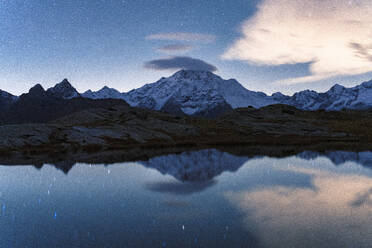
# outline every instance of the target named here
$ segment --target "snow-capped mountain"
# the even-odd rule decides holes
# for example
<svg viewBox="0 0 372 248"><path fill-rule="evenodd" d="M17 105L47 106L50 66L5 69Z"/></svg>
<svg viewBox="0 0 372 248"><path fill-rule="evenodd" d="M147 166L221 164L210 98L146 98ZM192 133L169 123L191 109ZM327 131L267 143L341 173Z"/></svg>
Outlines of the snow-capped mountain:
<svg viewBox="0 0 372 248"><path fill-rule="evenodd" d="M47 92L49 94L55 97L66 99L71 99L77 97L81 96L80 95L75 88L71 85L67 79L64 79L63 81L57 84L53 87L48 89Z"/></svg>
<svg viewBox="0 0 372 248"><path fill-rule="evenodd" d="M211 72L203 71L182 70L167 78L162 78L155 83L147 84L140 88L131 91L127 93L120 93L114 89L106 87L96 92L88 91L82 94L82 96L96 99L99 98L115 98L124 99L132 106L164 111L177 114L182 114L204 116L215 116L219 114L230 110L233 108L253 106L257 108L276 103L273 98L263 93L259 92L250 91L243 87L240 83L233 79L225 80Z"/></svg>
<svg viewBox="0 0 372 248"><path fill-rule="evenodd" d="M110 98L115 99L124 99L124 94L121 93L117 90L113 88L110 88L106 86L103 87L103 88L99 90L94 92L90 90L87 91L81 94L82 97L94 99L106 99Z"/></svg>
<svg viewBox="0 0 372 248"><path fill-rule="evenodd" d="M187 114L193 114L198 112L206 105L224 101L233 108L252 106L258 108L275 102L272 99L263 93L250 91L246 89L234 79L225 80L211 72L205 71L200 71L182 70L167 78L162 78L156 82L131 91L125 94L125 98L129 104L161 110L168 101L172 99L181 105L181 110Z"/></svg>
<svg viewBox="0 0 372 248"><path fill-rule="evenodd" d="M331 89L324 93L320 93L313 91L307 90L296 93L291 97L285 96L278 93L273 95L276 100L281 103L291 105L300 109L307 110L317 110L321 109L329 111L338 111L344 109L365 109L372 108L372 80L351 88L347 88L338 84L334 85Z"/></svg>
<svg viewBox="0 0 372 248"><path fill-rule="evenodd" d="M268 96L263 93L250 91L246 89L234 79L225 80L211 72L205 71L182 70L167 78L162 78L158 81L133 90L127 93L120 93L114 89L106 87L96 92L88 91L82 94L83 97L94 98L117 98L126 100L132 106L164 111L179 114L206 116L214 116L232 109L232 108L252 106L257 108L276 103L273 98Z"/></svg>

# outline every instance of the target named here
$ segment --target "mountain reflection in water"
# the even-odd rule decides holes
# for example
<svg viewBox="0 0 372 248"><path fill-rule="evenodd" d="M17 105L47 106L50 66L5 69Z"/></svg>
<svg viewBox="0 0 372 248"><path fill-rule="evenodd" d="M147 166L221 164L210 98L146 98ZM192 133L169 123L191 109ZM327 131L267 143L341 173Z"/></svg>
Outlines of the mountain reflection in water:
<svg viewBox="0 0 372 248"><path fill-rule="evenodd" d="M235 172L247 162L251 160L261 159L264 156L238 156L225 152L220 151L216 149L208 149L205 150L186 152L155 157L145 161L139 161L135 162L149 168L155 169L164 175L170 175L182 182L202 182L211 180L224 172ZM320 158L327 158L336 166L349 162L353 162L362 166L372 168L372 152L367 151L363 152L334 151L322 152L305 151L294 156L302 159L311 161ZM63 161L51 165L62 171L66 174L73 168L76 163L72 161ZM43 164L33 166L39 169L43 168Z"/></svg>
<svg viewBox="0 0 372 248"><path fill-rule="evenodd" d="M37 170L29 166L0 166L0 217L0 247L284 247L372 247L372 152L303 152L295 156L280 158L238 156L213 149L161 156L138 162L109 165L88 165L67 161L50 166L36 165Z"/></svg>

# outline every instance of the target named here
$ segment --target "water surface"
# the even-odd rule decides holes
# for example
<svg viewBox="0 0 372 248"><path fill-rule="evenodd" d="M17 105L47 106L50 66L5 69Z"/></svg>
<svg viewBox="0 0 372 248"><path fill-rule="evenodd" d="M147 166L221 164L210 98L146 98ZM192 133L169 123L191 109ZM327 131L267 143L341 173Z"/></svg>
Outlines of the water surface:
<svg viewBox="0 0 372 248"><path fill-rule="evenodd" d="M55 165L33 166L0 166L0 247L372 247L372 153L332 152L324 154L305 152L296 156L280 159L264 157L239 157L212 149L208 150L156 157L144 162L120 163L108 166L102 165L76 164L63 163Z"/></svg>

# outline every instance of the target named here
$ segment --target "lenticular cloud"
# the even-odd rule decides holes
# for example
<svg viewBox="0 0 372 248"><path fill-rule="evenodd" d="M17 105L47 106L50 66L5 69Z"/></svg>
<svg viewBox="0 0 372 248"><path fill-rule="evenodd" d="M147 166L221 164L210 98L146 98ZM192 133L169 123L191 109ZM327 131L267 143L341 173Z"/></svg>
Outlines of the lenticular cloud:
<svg viewBox="0 0 372 248"><path fill-rule="evenodd" d="M271 65L277 65L303 63L311 63L310 71L312 75L306 77L290 79L291 82L304 82L318 80L338 75L354 75L372 71L372 2L368 0L306 0L264 0L259 6L256 15L242 24L242 37L235 41L222 56L224 59L243 60L256 64Z"/></svg>

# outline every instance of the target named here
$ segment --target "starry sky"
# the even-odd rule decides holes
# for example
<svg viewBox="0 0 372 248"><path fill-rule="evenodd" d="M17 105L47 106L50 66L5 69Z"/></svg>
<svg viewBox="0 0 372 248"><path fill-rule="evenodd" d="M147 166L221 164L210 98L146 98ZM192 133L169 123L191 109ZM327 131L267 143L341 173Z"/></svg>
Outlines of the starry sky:
<svg viewBox="0 0 372 248"><path fill-rule="evenodd" d="M23 93L38 82L46 88L50 87L66 78L81 92L88 89L97 90L106 85L124 92L170 75L181 68L209 70L225 78L235 78L250 90L258 90L270 94L277 91L289 94L306 89L325 91L335 83L352 86L372 78L372 1L366 0L163 0L0 0L0 88L14 94Z"/></svg>

